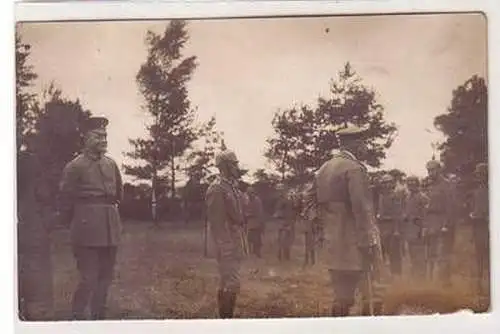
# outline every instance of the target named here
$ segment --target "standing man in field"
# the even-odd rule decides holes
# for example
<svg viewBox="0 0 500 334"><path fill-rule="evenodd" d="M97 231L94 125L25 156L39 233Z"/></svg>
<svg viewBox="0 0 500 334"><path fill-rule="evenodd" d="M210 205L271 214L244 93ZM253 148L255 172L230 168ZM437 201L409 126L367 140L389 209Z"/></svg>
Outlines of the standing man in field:
<svg viewBox="0 0 500 334"><path fill-rule="evenodd" d="M413 277L424 278L425 276L425 243L424 245L425 229L423 225L425 216L425 212L429 199L420 189L420 183L418 177L414 176L409 176L406 181L408 192L405 202L404 220L401 227L402 235L408 246L411 265L411 273Z"/></svg>
<svg viewBox="0 0 500 334"><path fill-rule="evenodd" d="M217 298L220 318L232 318L238 293L240 289L240 269L245 250L245 219L241 193L238 187L238 179L240 175L237 158L234 152L226 150L221 152L216 156L215 163L220 172L219 176L209 187L206 194L207 215L217 253L217 258L220 281Z"/></svg>
<svg viewBox="0 0 500 334"><path fill-rule="evenodd" d="M477 181L477 185L473 192L472 212L470 213L470 217L472 224L477 266L478 283L477 285L480 291L484 292L482 281L485 279L489 281L490 246L489 219L489 206L488 183L488 166L484 163L478 163L475 169L475 176Z"/></svg>
<svg viewBox="0 0 500 334"><path fill-rule="evenodd" d="M450 268L451 257L449 253L444 251L445 242L449 232L452 227L453 210L453 195L452 188L449 181L443 176L441 163L431 159L427 164L428 177L427 194L429 198L429 202L427 207L425 220L427 256L428 268L428 275L432 278L436 265L439 265L438 270L443 284L449 285L451 277Z"/></svg>
<svg viewBox="0 0 500 334"><path fill-rule="evenodd" d="M253 186L248 187L248 201L247 212L248 234L248 242L250 251L258 257L260 258L262 256L261 252L262 244L262 238L264 230L264 214L262 202L258 196Z"/></svg>
<svg viewBox="0 0 500 334"><path fill-rule="evenodd" d="M382 301L373 288L373 283L378 280L378 275L381 263L380 236L376 223L366 167L355 156L364 154L366 147L363 136L366 130L352 126L337 132L341 151L333 154L331 159L323 164L317 173L313 185L315 192L321 223L325 228L325 234L328 239L324 249L330 254L329 270L335 298L332 308L332 317L347 316L354 303L356 288L360 286L363 296L363 315L368 315L372 305L374 314L382 314Z"/></svg>
<svg viewBox="0 0 500 334"><path fill-rule="evenodd" d="M403 248L402 239L400 233L400 226L403 219L404 207L404 197L401 191L396 190L396 180L389 174L385 174L381 180L381 192L379 196L377 219L381 237L381 243L384 259L389 262L392 275L399 276L402 274L402 254Z"/></svg>
<svg viewBox="0 0 500 334"><path fill-rule="evenodd" d="M72 302L72 312L74 320L83 320L86 307L90 299L90 311L92 320L100 320L105 318L106 301L109 287L112 282L118 245L122 229L118 206L122 198L122 178L117 165L114 160L106 156L107 146L107 135L106 128L109 121L103 117L93 117L88 120L84 130L84 152L67 164L63 171L60 187L62 203L61 217L64 224L71 224L71 240L78 270L80 274L80 281L74 294Z"/></svg>
<svg viewBox="0 0 500 334"><path fill-rule="evenodd" d="M278 219L279 228L278 231L278 244L279 248L278 253L278 259L281 261L289 261L291 258L291 251L295 229L295 219L294 204L291 197L283 185L279 184L277 188L278 196L278 200L276 205L274 217Z"/></svg>

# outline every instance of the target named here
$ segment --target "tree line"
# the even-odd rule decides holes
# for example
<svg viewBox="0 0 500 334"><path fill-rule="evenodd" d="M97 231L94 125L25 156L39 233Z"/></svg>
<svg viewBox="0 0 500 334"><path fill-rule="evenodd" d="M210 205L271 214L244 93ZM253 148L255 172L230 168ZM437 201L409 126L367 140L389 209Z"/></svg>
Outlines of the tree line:
<svg viewBox="0 0 500 334"><path fill-rule="evenodd" d="M140 138L129 138L131 149L125 153L128 161L122 166L125 173L134 178L135 182L125 184L125 202L122 209L125 218L150 219L152 198L157 200L160 218L180 217L182 212L194 212L197 219L201 215L204 192L217 173L214 164L215 153L225 147L223 133L218 130L215 116L203 123L196 122L197 107L190 102L187 85L198 65L196 55L185 56L182 51L189 40L187 22L180 20L171 20L161 34L146 31L145 42L148 52L136 75L137 86L143 98L142 109L149 121L146 135ZM272 120L273 135L267 139L265 156L272 166L271 170L259 169L251 175L267 209L271 211L277 182L298 189L311 180L313 174L338 146L334 132L348 123L369 127L367 153L359 158L377 171L371 172L374 179L383 172L390 172L402 182L407 174L400 170L382 171L381 167L386 152L397 138L397 126L386 119L383 105L379 103L377 91L367 86L348 61L329 82L330 90L328 96L318 98L314 105L298 104L276 111ZM16 33L16 98L18 171L33 168L33 163L23 165L24 156L34 157L38 167L38 177L43 179L40 195L49 206L55 206L57 201L57 186L63 166L80 152L82 147L80 131L81 125L93 112L84 108L80 101L66 98L61 89L52 84L39 95L29 91L38 77L29 61L31 47ZM449 108L434 119L435 128L444 134L446 139L438 145L437 150L446 172L457 175L463 186L468 187L473 181L471 175L476 163L488 161L487 114L487 88L485 79L474 74L452 92ZM180 179L188 180L182 187L178 185ZM242 170L241 175L248 174L248 170ZM422 157L423 165L428 157Z"/></svg>

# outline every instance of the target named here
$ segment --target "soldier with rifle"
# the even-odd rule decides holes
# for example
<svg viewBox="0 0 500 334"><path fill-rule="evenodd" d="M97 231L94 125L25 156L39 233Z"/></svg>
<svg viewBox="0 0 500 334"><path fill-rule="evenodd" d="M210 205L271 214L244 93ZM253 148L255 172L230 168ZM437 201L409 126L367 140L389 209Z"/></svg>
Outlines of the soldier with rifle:
<svg viewBox="0 0 500 334"><path fill-rule="evenodd" d="M359 287L362 293L362 315L378 315L382 313L382 303L380 292L376 287L380 277L382 267L379 230L376 224L367 171L365 166L356 157L365 154L367 148L363 138L366 130L355 126L351 126L336 132L341 150L333 154L332 158L323 164L315 176L313 185L321 223L325 228L325 234L329 237L326 241L325 248L329 255L329 271L335 298L333 302L331 313L334 317L348 316L355 299L355 291Z"/></svg>

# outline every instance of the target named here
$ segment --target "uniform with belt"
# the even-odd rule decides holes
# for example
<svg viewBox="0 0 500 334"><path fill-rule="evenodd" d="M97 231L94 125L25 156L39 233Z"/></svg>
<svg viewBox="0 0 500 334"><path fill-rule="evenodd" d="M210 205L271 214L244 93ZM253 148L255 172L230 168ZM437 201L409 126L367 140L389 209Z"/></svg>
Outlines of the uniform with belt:
<svg viewBox="0 0 500 334"><path fill-rule="evenodd" d="M429 199L418 189L419 185L419 180L415 177L408 177L407 182L409 190L405 200L405 210L404 214L405 218L401 227L402 238L407 241L411 265L412 276L417 277L423 277L425 274L425 255L424 232L423 224L425 217L425 212ZM414 183L414 188L409 186Z"/></svg>
<svg viewBox="0 0 500 334"><path fill-rule="evenodd" d="M335 297L335 301L332 310L333 316L345 316L349 314L349 308L353 305L355 291L358 287L362 290L364 310L365 315L369 296L369 280L365 280L366 275L371 271L368 251L380 244L380 236L375 220L375 216L366 168L349 151L342 151L335 154L332 159L323 164L318 171L313 184L315 190L321 224L324 226L326 239L324 249L330 256L328 264ZM372 296L376 306L376 313L381 312L381 297L376 290Z"/></svg>
<svg viewBox="0 0 500 334"><path fill-rule="evenodd" d="M261 257L262 240L262 236L264 229L264 214L262 202L258 196L255 193L251 192L248 197L248 203L246 212L248 228L248 240L250 251L259 257Z"/></svg>
<svg viewBox="0 0 500 334"><path fill-rule="evenodd" d="M378 211L377 217L379 230L380 230L382 250L385 258L390 262L391 273L394 275L401 275L402 271L402 250L403 250L400 232L400 226L403 219L404 203L404 195L401 191L397 191L392 184L394 181L392 177L387 175L381 180L385 183L390 183L389 188L385 187L383 192L379 194Z"/></svg>
<svg viewBox="0 0 500 334"><path fill-rule="evenodd" d="M73 250L80 276L80 281L73 297L73 318L78 319L83 319L85 310L90 298L91 317L95 320L104 318L107 295L109 287L112 281L117 251L122 230L121 221L117 205L122 197L122 178L117 165L114 160L106 156L87 150L68 163L64 169L60 185L61 196L63 203L61 213L64 221L70 224L70 231Z"/></svg>
<svg viewBox="0 0 500 334"><path fill-rule="evenodd" d="M426 231L425 239L426 247L426 252L428 267L428 275L432 278L435 266L439 263L439 271L444 283L448 283L450 274L449 270L450 264L450 254L446 254L443 248L445 235L451 227L451 219L453 215L452 208L453 200L450 182L440 174L432 178L428 178L427 189L427 196L429 200L426 210L424 222L424 227ZM432 160L427 165L428 168L436 168L440 167L439 163Z"/></svg>
<svg viewBox="0 0 500 334"><path fill-rule="evenodd" d="M219 284L218 295L219 314L221 318L232 318L237 296L240 290L240 269L243 258L245 254L245 246L246 244L244 226L245 219L241 193L238 188L237 182L221 174L209 187L206 194L206 200L207 216L216 249L216 256L220 278ZM232 151L225 151L216 157L216 163L219 167L229 161L236 163L236 157Z"/></svg>
<svg viewBox="0 0 500 334"><path fill-rule="evenodd" d="M289 194L282 192L276 204L275 213L274 217L278 219L279 223L278 236L278 256L279 260L291 260L291 248L292 248L295 230L295 209L294 204Z"/></svg>

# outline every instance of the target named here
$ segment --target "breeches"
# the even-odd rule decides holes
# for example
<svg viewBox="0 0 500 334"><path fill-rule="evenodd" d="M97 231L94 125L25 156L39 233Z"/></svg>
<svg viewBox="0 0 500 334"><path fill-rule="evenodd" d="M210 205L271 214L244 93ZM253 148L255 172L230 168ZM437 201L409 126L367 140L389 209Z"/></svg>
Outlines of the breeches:
<svg viewBox="0 0 500 334"><path fill-rule="evenodd" d="M94 247L74 246L73 250L78 270L80 274L80 281L73 297L73 311L75 316L80 317L91 298L91 312L94 318L100 316L104 311L109 287L111 284L116 260L117 246Z"/></svg>
<svg viewBox="0 0 500 334"><path fill-rule="evenodd" d="M238 293L240 289L240 274L241 260L236 256L232 256L229 255L221 257L217 259L218 263L218 267L220 278L219 289L223 291Z"/></svg>
<svg viewBox="0 0 500 334"><path fill-rule="evenodd" d="M402 270L402 239L398 236L388 235L381 238L382 247L382 251L384 256L384 258L388 258L390 262L391 272L394 274L400 274Z"/></svg>

